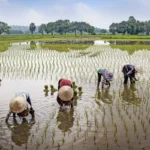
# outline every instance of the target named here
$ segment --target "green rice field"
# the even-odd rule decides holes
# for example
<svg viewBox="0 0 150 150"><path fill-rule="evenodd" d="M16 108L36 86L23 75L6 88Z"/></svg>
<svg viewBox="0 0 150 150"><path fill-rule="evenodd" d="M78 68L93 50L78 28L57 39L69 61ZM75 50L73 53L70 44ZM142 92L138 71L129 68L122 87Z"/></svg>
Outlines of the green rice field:
<svg viewBox="0 0 150 150"><path fill-rule="evenodd" d="M3 44L6 50L0 53L0 111L0 149L9 150L18 150L22 149L29 150L99 150L150 150L150 74L150 55L149 46L140 47L142 46L140 45L137 50L134 46L128 46L132 49L115 45L83 45L85 44L78 45L69 44L41 45L37 42L32 45L30 42L20 42L22 39L7 45ZM8 123L5 122L5 118L9 110L9 103L10 101L18 90L25 90L30 93L32 104L35 111L35 122L32 122L30 115L24 119L17 117L17 122L14 122L12 115L9 119ZM66 78L74 81L77 86L81 86L83 93L76 96L74 107L72 110L69 106L66 106L61 110L56 100L58 91L52 93L50 86L52 85L57 89L59 78ZM134 84L123 85L123 79L122 68L124 64L132 64L141 67L143 71L136 74L138 81ZM110 88L106 87L102 89L100 83L100 89L97 91L97 72L98 68L105 68L114 74L114 77L112 82ZM45 92L44 90L46 84L49 91ZM74 89L78 92L78 87ZM8 39L11 40L11 35ZM37 36L37 39L42 37Z"/></svg>

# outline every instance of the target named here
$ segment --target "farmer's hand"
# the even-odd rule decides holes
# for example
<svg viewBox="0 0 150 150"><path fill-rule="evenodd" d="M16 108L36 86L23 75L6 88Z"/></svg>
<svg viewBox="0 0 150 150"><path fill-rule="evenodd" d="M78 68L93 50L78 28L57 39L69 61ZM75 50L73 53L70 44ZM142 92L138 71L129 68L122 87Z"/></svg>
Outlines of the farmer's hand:
<svg viewBox="0 0 150 150"><path fill-rule="evenodd" d="M29 112L31 113L29 114L34 114L34 111L32 107L31 107Z"/></svg>
<svg viewBox="0 0 150 150"><path fill-rule="evenodd" d="M138 82L138 79L134 78L136 82L137 80Z"/></svg>

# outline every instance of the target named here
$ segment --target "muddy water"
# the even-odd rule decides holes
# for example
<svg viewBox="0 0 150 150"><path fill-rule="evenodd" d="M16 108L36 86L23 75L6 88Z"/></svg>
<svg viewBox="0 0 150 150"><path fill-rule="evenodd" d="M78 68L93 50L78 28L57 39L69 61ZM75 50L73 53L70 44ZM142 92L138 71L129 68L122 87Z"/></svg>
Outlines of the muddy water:
<svg viewBox="0 0 150 150"><path fill-rule="evenodd" d="M43 50L37 47L37 50L28 50L29 45L14 45L7 51L0 54L0 59L1 63L0 70L0 78L2 79L0 87L0 149L8 150L13 149L17 150L24 149L37 149L41 150L46 149L62 149L66 150L73 149L77 149L81 150L86 149L100 149L104 150L108 149L113 150L119 149L120 150L130 149L139 150L143 149L148 150L150 149L149 140L150 142L150 91L149 87L150 83L149 69L150 59L150 51L139 51L130 56L124 51L118 49L114 50L107 46L93 46L84 51L73 51L66 53L65 52L59 53L55 51ZM77 86L82 86L83 90L83 94L77 99L73 111L68 106L61 111L60 110L56 100L57 92L55 92L52 96L50 91L47 96L43 91L44 89L44 85L49 85L49 90L51 84L57 87L57 82L61 77L72 79L70 80L75 81ZM31 116L28 116L25 121L18 117L15 123L11 116L7 125L5 122L5 118L9 108L9 103L16 91L21 89L29 91L31 98L33 107L35 111L35 122L31 122ZM126 86L122 85L123 79L121 68L124 63L130 63L143 67L143 73L137 75L138 81L134 86L129 84ZM96 72L99 67L107 68L109 70L114 73L114 79L109 89L106 87L102 90L100 86L100 91L96 91L97 74Z"/></svg>

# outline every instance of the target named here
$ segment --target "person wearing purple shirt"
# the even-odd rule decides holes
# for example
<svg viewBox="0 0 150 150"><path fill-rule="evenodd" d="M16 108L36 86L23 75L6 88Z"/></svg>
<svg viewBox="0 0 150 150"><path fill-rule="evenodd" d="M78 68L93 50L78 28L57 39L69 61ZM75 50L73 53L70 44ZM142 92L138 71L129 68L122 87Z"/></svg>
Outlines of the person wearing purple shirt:
<svg viewBox="0 0 150 150"><path fill-rule="evenodd" d="M122 69L122 71L124 75L124 84L127 84L128 80L128 78L130 78L130 82L131 84L134 83L136 83L134 82L138 80L136 79L135 75L137 72L134 65L128 64L126 65L124 65Z"/></svg>

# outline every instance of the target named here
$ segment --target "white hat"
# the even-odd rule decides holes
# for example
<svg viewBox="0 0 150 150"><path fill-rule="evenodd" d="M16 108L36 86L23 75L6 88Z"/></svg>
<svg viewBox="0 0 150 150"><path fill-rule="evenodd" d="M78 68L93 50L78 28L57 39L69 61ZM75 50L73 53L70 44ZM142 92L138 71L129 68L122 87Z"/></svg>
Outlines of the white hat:
<svg viewBox="0 0 150 150"><path fill-rule="evenodd" d="M58 93L59 97L62 101L70 101L73 97L73 89L69 86L63 86L59 89Z"/></svg>
<svg viewBox="0 0 150 150"><path fill-rule="evenodd" d="M16 113L20 113L26 109L27 107L27 102L25 98L24 97L24 96L19 95L15 97L11 100L10 104L10 108L11 112Z"/></svg>

